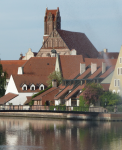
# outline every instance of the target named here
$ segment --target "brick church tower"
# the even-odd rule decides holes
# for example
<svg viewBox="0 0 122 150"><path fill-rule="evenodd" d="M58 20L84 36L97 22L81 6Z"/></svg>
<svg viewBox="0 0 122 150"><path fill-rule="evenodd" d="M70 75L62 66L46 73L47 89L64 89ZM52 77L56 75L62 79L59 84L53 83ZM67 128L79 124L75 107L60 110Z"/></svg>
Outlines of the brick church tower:
<svg viewBox="0 0 122 150"><path fill-rule="evenodd" d="M46 8L46 10L44 18L44 41L45 41L54 29L61 29L61 18L60 14L59 7L55 10L48 10L48 8Z"/></svg>

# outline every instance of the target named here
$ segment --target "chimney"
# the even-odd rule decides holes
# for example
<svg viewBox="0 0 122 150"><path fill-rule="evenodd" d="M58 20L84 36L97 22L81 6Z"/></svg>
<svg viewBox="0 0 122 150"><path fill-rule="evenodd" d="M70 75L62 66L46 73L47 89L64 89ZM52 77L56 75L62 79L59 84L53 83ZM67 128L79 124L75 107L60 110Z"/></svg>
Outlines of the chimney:
<svg viewBox="0 0 122 150"><path fill-rule="evenodd" d="M23 67L18 67L18 75L24 74L23 73Z"/></svg>
<svg viewBox="0 0 122 150"><path fill-rule="evenodd" d="M108 49L105 49L103 50L105 54L106 53L108 52Z"/></svg>
<svg viewBox="0 0 122 150"><path fill-rule="evenodd" d="M86 68L85 64L81 64L80 62L80 75L84 73L86 70Z"/></svg>
<svg viewBox="0 0 122 150"><path fill-rule="evenodd" d="M91 63L91 74L93 74L97 69L97 64L93 63Z"/></svg>
<svg viewBox="0 0 122 150"><path fill-rule="evenodd" d="M57 87L57 82L54 78L52 81L52 87Z"/></svg>
<svg viewBox="0 0 122 150"><path fill-rule="evenodd" d="M106 63L102 62L102 74L105 73L106 69Z"/></svg>

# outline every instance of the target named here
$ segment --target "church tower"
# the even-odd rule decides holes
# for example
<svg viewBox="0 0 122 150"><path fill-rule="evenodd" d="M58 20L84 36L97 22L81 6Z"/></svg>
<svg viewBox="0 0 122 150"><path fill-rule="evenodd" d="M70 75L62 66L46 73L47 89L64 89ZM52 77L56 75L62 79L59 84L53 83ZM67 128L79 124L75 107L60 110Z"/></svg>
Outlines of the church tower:
<svg viewBox="0 0 122 150"><path fill-rule="evenodd" d="M44 18L44 36L49 36L54 29L61 29L61 19L60 14L59 7L55 10L48 10L48 8L46 8L46 10Z"/></svg>

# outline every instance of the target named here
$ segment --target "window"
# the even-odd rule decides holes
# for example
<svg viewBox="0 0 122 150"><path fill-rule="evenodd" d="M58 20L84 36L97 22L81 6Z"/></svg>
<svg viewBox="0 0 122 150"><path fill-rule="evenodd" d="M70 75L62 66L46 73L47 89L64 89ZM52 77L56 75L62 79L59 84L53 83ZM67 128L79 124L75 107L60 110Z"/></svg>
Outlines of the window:
<svg viewBox="0 0 122 150"><path fill-rule="evenodd" d="M114 79L114 86L117 87L118 86L119 88L120 84L120 79Z"/></svg>
<svg viewBox="0 0 122 150"><path fill-rule="evenodd" d="M122 75L122 67L118 68L117 67L117 71L118 75Z"/></svg>
<svg viewBox="0 0 122 150"><path fill-rule="evenodd" d="M26 87L24 85L23 90L26 90Z"/></svg>
<svg viewBox="0 0 122 150"><path fill-rule="evenodd" d="M23 91L27 90L27 85L25 83L22 87L22 90L25 90Z"/></svg>
<svg viewBox="0 0 122 150"><path fill-rule="evenodd" d="M118 78L118 88L120 85L120 80Z"/></svg>
<svg viewBox="0 0 122 150"><path fill-rule="evenodd" d="M42 83L39 87L39 90L44 90L44 85Z"/></svg>
<svg viewBox="0 0 122 150"><path fill-rule="evenodd" d="M118 76L119 74L120 72L118 67L118 69Z"/></svg>
<svg viewBox="0 0 122 150"><path fill-rule="evenodd" d="M29 87L31 88L29 89L34 91L35 89L35 85L33 84Z"/></svg>
<svg viewBox="0 0 122 150"><path fill-rule="evenodd" d="M116 83L116 79L114 79L114 86L116 87L117 86Z"/></svg>

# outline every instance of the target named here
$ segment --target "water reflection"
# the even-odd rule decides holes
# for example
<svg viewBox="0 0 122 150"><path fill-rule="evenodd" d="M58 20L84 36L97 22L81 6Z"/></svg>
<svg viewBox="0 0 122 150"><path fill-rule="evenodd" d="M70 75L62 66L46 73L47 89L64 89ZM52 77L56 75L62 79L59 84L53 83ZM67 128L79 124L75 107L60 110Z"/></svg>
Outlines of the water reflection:
<svg viewBox="0 0 122 150"><path fill-rule="evenodd" d="M0 118L0 150L27 150L36 150L40 149L47 150L81 150L79 149L86 150L120 150L122 146L122 129L121 127L122 123L120 122L97 122L79 121L63 120L39 119L35 119L9 118Z"/></svg>

